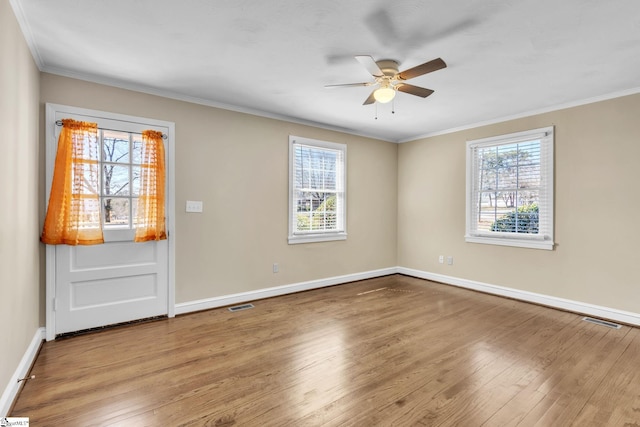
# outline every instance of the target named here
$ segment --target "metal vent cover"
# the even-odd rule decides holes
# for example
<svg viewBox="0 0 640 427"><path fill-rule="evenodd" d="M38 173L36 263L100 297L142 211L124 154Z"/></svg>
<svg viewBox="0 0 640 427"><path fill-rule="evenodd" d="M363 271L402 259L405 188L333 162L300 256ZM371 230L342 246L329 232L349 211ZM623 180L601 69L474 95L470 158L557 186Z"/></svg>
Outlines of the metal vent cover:
<svg viewBox="0 0 640 427"><path fill-rule="evenodd" d="M236 306L230 307L228 309L229 311L234 312L254 308L254 305L249 303L248 304L244 304Z"/></svg>
<svg viewBox="0 0 640 427"><path fill-rule="evenodd" d="M599 319L588 317L583 317L583 319L582 320L595 324L607 327L614 329L619 329L623 326L622 325L615 323Z"/></svg>

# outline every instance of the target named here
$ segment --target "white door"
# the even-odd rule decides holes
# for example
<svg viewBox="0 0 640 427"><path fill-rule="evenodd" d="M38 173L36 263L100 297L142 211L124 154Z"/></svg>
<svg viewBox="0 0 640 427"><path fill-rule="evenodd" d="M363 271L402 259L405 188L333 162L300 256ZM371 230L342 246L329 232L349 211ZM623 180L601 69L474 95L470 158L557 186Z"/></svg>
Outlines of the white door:
<svg viewBox="0 0 640 427"><path fill-rule="evenodd" d="M98 123L100 144L101 201L105 244L85 246L47 245L47 301L47 340L60 334L163 315L173 316L172 261L172 246L170 240L134 243L137 192L139 188L137 166L142 129L158 130L169 136L165 141L167 157L167 200L171 202L170 191L171 169L168 157L172 152L169 147L173 133L173 124L152 120L49 104L47 104L47 186L50 189L58 137L61 129L55 122L67 118ZM166 208L168 218L174 212L169 202ZM167 220L167 230L170 236L171 222Z"/></svg>
<svg viewBox="0 0 640 427"><path fill-rule="evenodd" d="M81 330L139 319L168 314L167 265L167 241L138 243L130 241L115 241L99 245L85 246L56 245L56 291L55 300L56 334Z"/></svg>

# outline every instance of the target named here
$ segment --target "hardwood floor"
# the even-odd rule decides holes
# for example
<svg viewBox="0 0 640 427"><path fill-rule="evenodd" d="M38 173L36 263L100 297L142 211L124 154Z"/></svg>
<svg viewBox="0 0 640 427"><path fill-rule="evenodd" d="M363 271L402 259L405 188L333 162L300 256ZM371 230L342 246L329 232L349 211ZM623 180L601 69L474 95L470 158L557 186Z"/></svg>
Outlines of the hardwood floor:
<svg viewBox="0 0 640 427"><path fill-rule="evenodd" d="M395 275L254 302L255 308L234 313L222 308L45 343L31 372L36 378L26 383L10 415L30 417L32 426L202 426L619 426L640 427L640 329L624 326L618 330L581 321L582 316L408 277Z"/></svg>

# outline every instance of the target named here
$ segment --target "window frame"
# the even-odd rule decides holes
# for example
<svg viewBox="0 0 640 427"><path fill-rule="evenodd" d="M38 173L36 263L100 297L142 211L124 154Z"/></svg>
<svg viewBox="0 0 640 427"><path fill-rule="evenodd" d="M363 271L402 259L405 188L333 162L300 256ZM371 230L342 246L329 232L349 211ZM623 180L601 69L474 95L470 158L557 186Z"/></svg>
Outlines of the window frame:
<svg viewBox="0 0 640 427"><path fill-rule="evenodd" d="M347 185L346 181L347 175L347 145L331 142L289 135L289 190L288 213L288 244L294 244L347 240L347 211L346 207L347 201ZM340 151L342 159L341 164L336 164L336 218L337 230L315 231L303 232L296 230L297 218L296 211L294 210L295 204L295 144L313 147L322 150Z"/></svg>
<svg viewBox="0 0 640 427"><path fill-rule="evenodd" d="M465 242L538 249L553 250L554 244L554 126L541 128L467 141L466 146L466 223ZM476 199L477 165L475 153L476 149L526 142L540 140L540 200L538 204L539 210L539 234L534 234L506 232L480 231L476 229L477 222L476 217L477 208Z"/></svg>

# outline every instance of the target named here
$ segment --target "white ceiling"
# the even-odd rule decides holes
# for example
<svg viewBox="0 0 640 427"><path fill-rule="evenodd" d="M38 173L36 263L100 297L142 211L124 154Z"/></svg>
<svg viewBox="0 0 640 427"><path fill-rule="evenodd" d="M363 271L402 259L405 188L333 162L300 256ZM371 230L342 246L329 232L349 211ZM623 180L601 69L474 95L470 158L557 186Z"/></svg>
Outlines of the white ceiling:
<svg viewBox="0 0 640 427"><path fill-rule="evenodd" d="M225 108L315 125L396 142L406 141L431 134L623 94L640 92L640 0L405 0L383 1L361 0L112 0L108 1L56 0L11 0L40 70ZM369 54L376 59L395 59L404 70L441 56L449 67L414 79L408 83L436 90L434 94L425 99L398 92L393 115L390 104L362 105L373 88L365 87L326 89L323 85L371 81L371 76L352 56Z"/></svg>

